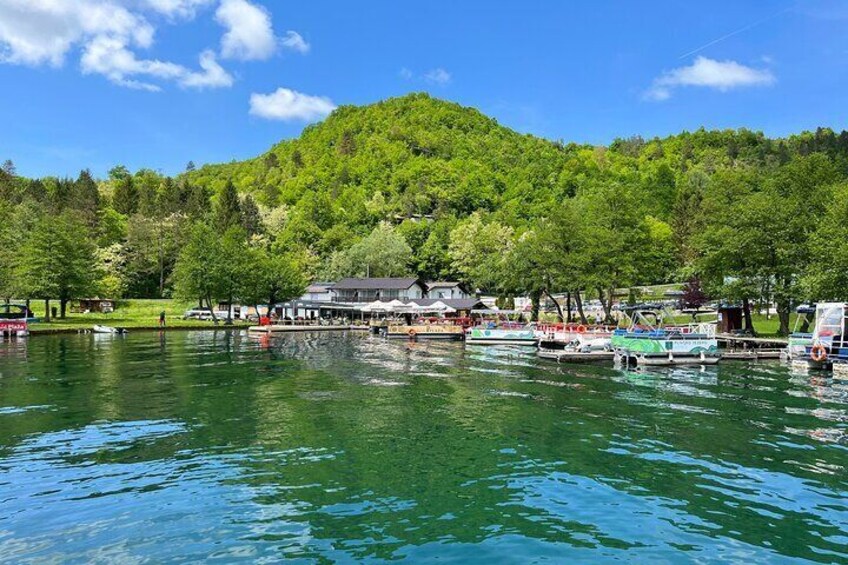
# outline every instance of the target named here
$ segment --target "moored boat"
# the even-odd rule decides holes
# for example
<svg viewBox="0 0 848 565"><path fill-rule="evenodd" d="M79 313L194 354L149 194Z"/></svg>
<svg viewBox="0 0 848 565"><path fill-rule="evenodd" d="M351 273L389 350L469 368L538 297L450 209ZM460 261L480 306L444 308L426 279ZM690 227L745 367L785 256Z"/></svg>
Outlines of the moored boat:
<svg viewBox="0 0 848 565"><path fill-rule="evenodd" d="M93 333L104 334L124 334L128 332L125 328L113 327L101 325L94 325L92 329Z"/></svg>
<svg viewBox="0 0 848 565"><path fill-rule="evenodd" d="M447 321L434 323L427 322L397 323L389 323L379 329L380 336L390 339L400 339L417 340L422 339L431 340L462 340L464 333L463 326Z"/></svg>
<svg viewBox="0 0 848 565"><path fill-rule="evenodd" d="M491 327L483 326L475 326L468 329L465 334L466 343L470 345L496 345L500 344L526 346L537 346L537 339L533 326L514 324L515 328L508 325L495 325Z"/></svg>
<svg viewBox="0 0 848 565"><path fill-rule="evenodd" d="M611 345L615 352L615 362L624 365L668 366L675 365L710 365L718 363L721 357L715 335L716 323L698 322L682 325L666 325L665 320L669 317L663 308L647 305L625 309L631 322L628 328L614 331L611 340Z"/></svg>
<svg viewBox="0 0 848 565"><path fill-rule="evenodd" d="M572 323L564 324L549 324L538 327L536 333L539 340L540 348L557 350L568 349L574 349L584 351L598 351L610 349L610 340L615 327L603 325L588 325Z"/></svg>
<svg viewBox="0 0 848 565"><path fill-rule="evenodd" d="M782 358L791 363L798 363L806 365L806 358L807 349L812 347L813 343L813 333L810 328L815 328L815 322L816 306L803 305L795 309L798 315L796 319L794 328L788 339L788 344L782 353Z"/></svg>
<svg viewBox="0 0 848 565"><path fill-rule="evenodd" d="M793 365L798 364L809 368L824 369L828 370L833 369L835 373L848 374L848 336L846 330L848 319L848 303L840 302L830 302L828 303L818 303L815 308L814 328L809 343L804 345L804 354L792 359Z"/></svg>

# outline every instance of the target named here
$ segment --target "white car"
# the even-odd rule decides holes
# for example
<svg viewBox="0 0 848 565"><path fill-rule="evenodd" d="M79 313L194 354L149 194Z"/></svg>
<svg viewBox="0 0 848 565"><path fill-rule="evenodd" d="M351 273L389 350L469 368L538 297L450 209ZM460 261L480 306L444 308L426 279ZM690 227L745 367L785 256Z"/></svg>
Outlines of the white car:
<svg viewBox="0 0 848 565"><path fill-rule="evenodd" d="M212 320L213 318L212 311L207 308L194 308L186 311L183 316L184 320L192 319L203 320Z"/></svg>

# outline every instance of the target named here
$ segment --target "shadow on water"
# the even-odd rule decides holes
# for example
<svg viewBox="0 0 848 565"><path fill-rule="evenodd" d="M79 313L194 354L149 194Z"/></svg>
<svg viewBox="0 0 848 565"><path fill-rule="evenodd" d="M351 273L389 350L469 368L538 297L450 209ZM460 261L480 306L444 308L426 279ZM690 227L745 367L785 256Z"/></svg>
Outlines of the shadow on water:
<svg viewBox="0 0 848 565"><path fill-rule="evenodd" d="M848 438L848 386L817 375L795 375L775 362L626 372L603 366L565 366L537 360L532 349L382 340L365 335L324 333L254 337L237 331L54 337L0 344L0 562L224 558L228 561L288 557L311 560L426 559L438 556L467 561L543 558L585 560L774 560L797 558L826 562L848 560Z"/></svg>

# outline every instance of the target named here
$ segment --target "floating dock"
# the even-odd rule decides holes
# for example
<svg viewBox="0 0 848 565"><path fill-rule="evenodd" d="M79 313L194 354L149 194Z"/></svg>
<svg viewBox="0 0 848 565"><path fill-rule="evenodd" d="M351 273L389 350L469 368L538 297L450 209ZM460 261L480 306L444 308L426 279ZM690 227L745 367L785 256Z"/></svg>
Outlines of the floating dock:
<svg viewBox="0 0 848 565"><path fill-rule="evenodd" d="M746 350L740 350L722 351L722 358L726 360L756 360L777 359L781 359L782 351L778 349L750 349Z"/></svg>
<svg viewBox="0 0 848 565"><path fill-rule="evenodd" d="M565 350L539 349L536 354L540 358L553 360L559 363L581 363L608 362L614 360L614 353L610 351L599 351L585 352Z"/></svg>

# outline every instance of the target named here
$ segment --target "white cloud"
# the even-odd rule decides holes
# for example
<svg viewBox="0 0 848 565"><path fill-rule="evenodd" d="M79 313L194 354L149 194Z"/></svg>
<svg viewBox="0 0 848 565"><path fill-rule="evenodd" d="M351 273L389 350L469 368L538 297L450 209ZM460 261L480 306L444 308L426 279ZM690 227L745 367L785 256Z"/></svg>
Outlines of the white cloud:
<svg viewBox="0 0 848 565"><path fill-rule="evenodd" d="M144 0L144 4L153 10L170 18L176 18L191 19L195 17L197 10L213 3L214 0Z"/></svg>
<svg viewBox="0 0 848 565"><path fill-rule="evenodd" d="M736 88L756 86L767 86L772 84L777 80L770 70L749 67L731 60L719 61L700 56L690 65L667 71L655 80L651 88L645 93L645 97L650 100L661 101L670 98L675 88L690 86L711 88L723 92Z"/></svg>
<svg viewBox="0 0 848 565"><path fill-rule="evenodd" d="M270 14L262 7L251 3L246 0L222 0L215 16L217 21L227 30L221 40L221 53L224 58L247 60L263 60L269 58L276 52L277 42L273 29Z"/></svg>
<svg viewBox="0 0 848 565"><path fill-rule="evenodd" d="M275 92L268 94L253 93L250 97L250 114L259 117L273 120L292 121L297 120L308 121L323 118L337 107L329 98L307 95L285 88L278 88Z"/></svg>
<svg viewBox="0 0 848 565"><path fill-rule="evenodd" d="M80 0L73 2L62 0L0 0L0 62L33 65L48 64L55 67L61 66L67 53L74 44L97 35L121 36L126 42L147 48L152 44L154 29L144 18L112 2L101 0Z"/></svg>
<svg viewBox="0 0 848 565"><path fill-rule="evenodd" d="M192 71L181 65L169 62L149 59L139 59L119 39L100 36L94 39L85 46L81 62L81 68L85 74L95 73L103 75L116 84L127 87L152 91L162 90L158 85L142 81L138 77L172 80L185 87L197 89L232 86L233 78L218 64L212 51L204 51L200 56L200 72Z"/></svg>
<svg viewBox="0 0 848 565"><path fill-rule="evenodd" d="M424 81L433 84L444 86L448 84L452 81L452 75L446 70L440 67L432 69L420 75L406 67L402 67L397 75L403 79L409 81Z"/></svg>
<svg viewBox="0 0 848 565"><path fill-rule="evenodd" d="M452 80L452 76L449 72L442 68L438 68L428 71L424 76L425 80L429 82L441 85L446 85Z"/></svg>
<svg viewBox="0 0 848 565"><path fill-rule="evenodd" d="M173 62L138 57L133 49L152 47L155 29L142 13L130 10L127 6L133 6L140 10L145 8L170 17L190 17L191 11L212 0L54 0L0 0L0 62L35 66L42 65L61 67L71 48L81 47L80 68L84 74L101 74L115 84L131 88L153 91L161 90L161 86L150 81L173 81L186 88L206 88L230 86L234 79L216 62L214 53L207 51L200 55L200 71L194 71Z"/></svg>
<svg viewBox="0 0 848 565"><path fill-rule="evenodd" d="M311 47L299 33L290 30L286 32L286 36L282 40L282 44L288 48L304 54L308 53Z"/></svg>
<svg viewBox="0 0 848 565"><path fill-rule="evenodd" d="M203 51L199 58L199 64L203 72L187 72L179 81L182 86L190 88L196 88L200 89L209 88L230 87L233 83L233 77L217 62L215 53L210 50Z"/></svg>

